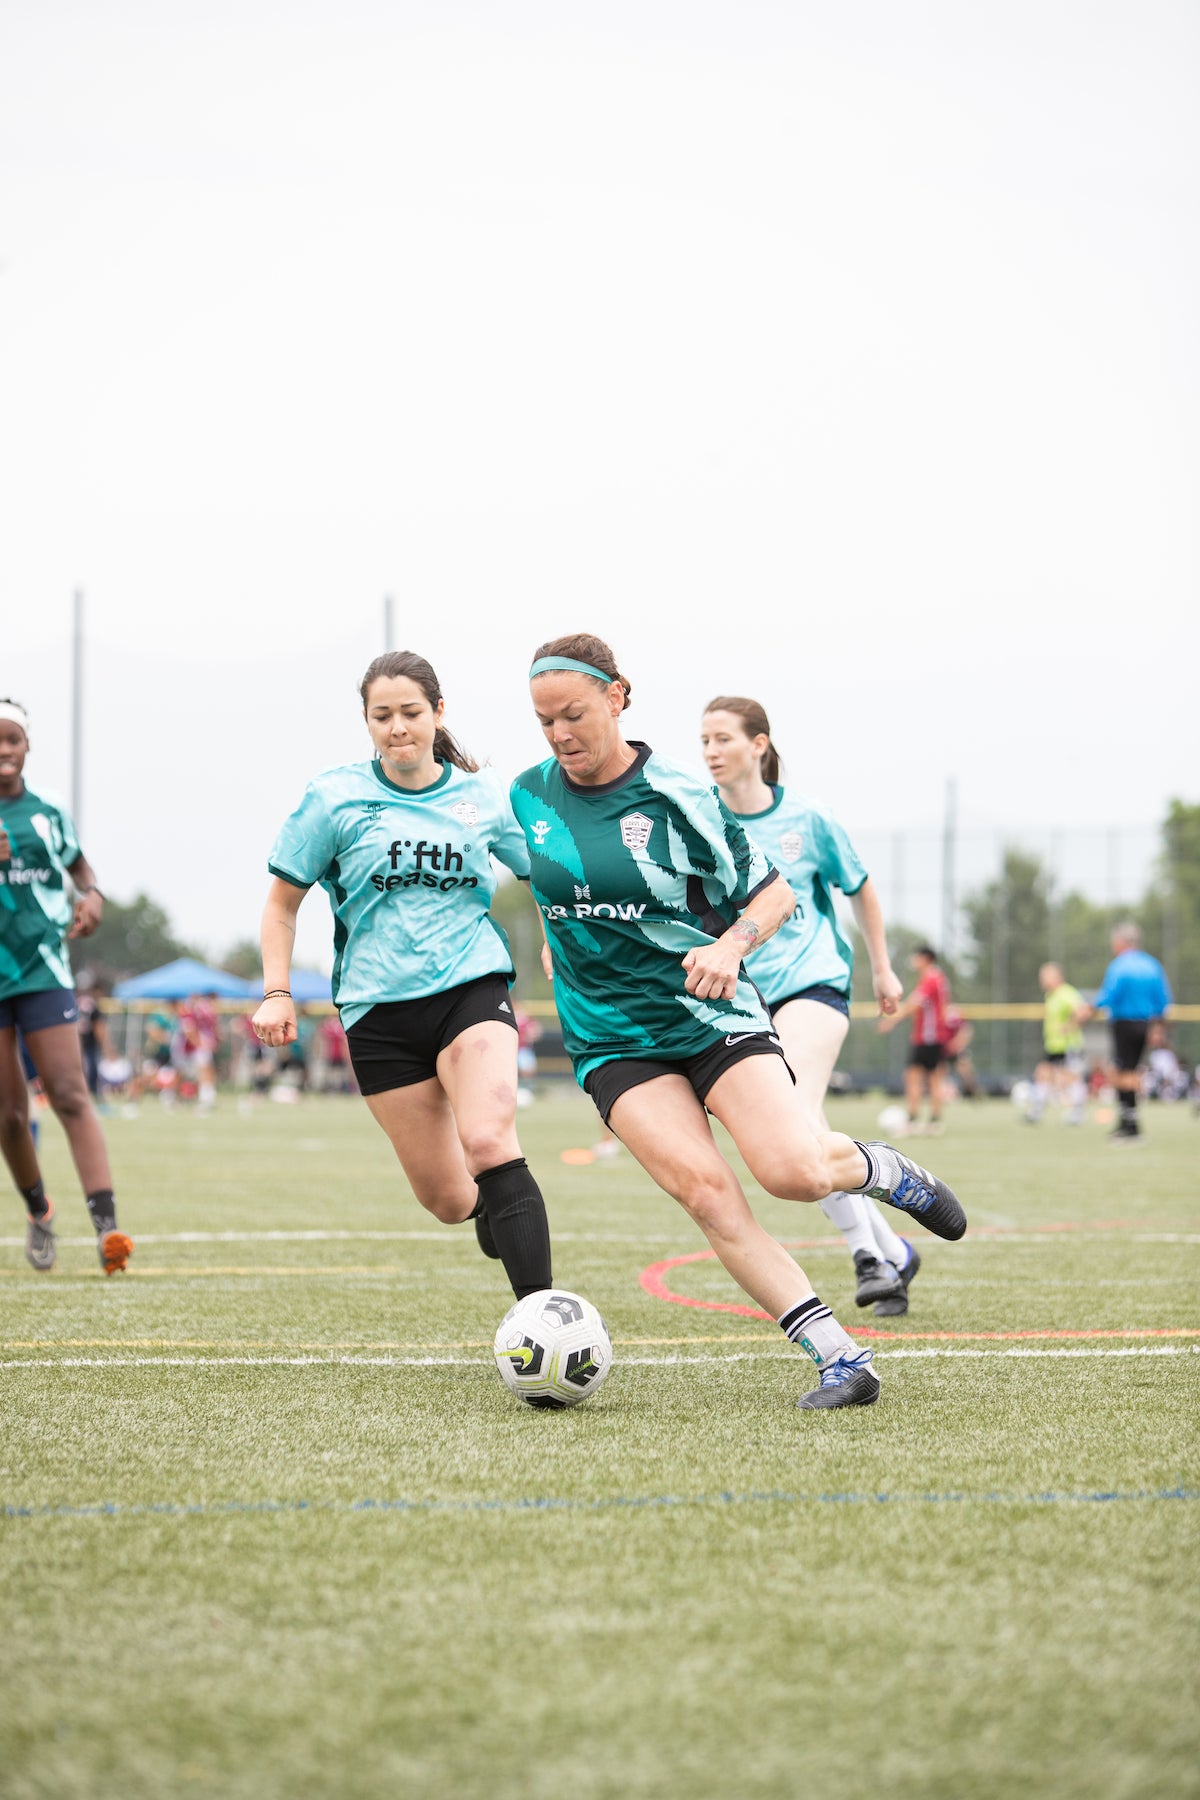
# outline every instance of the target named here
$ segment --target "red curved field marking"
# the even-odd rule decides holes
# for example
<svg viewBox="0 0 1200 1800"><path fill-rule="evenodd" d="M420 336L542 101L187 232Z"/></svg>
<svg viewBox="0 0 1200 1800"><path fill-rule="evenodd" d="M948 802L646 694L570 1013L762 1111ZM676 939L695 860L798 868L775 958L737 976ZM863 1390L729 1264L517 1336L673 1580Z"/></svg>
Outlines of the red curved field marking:
<svg viewBox="0 0 1200 1800"><path fill-rule="evenodd" d="M890 1331L867 1327L855 1321L854 1336L876 1339L915 1341L1001 1341L1159 1338L1200 1337L1200 1328L1154 1328L1054 1330L1029 1330L1010 1332ZM716 1253L709 1249L660 1260L644 1268L639 1277L639 1285L654 1299L681 1306L762 1320L772 1318L766 1311L743 1303L713 1301L679 1294L668 1286L665 1277L672 1269L693 1263L716 1260ZM1085 1225L1066 1224L1039 1228L1043 1230L1104 1229L1128 1227L1137 1221L1108 1221ZM830 1239L788 1242L788 1248L808 1248L829 1245ZM999 1227L988 1235L1004 1235Z"/></svg>

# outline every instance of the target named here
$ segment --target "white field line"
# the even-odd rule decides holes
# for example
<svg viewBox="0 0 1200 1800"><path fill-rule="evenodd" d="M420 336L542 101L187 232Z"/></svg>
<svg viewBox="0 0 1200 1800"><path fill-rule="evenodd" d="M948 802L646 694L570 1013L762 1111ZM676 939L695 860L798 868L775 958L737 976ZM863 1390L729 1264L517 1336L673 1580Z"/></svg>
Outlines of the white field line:
<svg viewBox="0 0 1200 1800"><path fill-rule="evenodd" d="M426 1242L444 1244L466 1243L468 1237L445 1225L439 1230L353 1230L333 1229L155 1233L136 1232L137 1245L299 1242ZM969 1232L961 1242L976 1247L1011 1244L1055 1244L1064 1242L1165 1243L1200 1244L1200 1232L1150 1232L1094 1230L1084 1226L1078 1230L1037 1232L995 1231L982 1236ZM555 1242L594 1244L674 1245L681 1256L695 1250L694 1240L688 1249L680 1247L677 1235L644 1233L624 1234L554 1231ZM799 1247L815 1250L844 1250L840 1238L831 1231L828 1240L807 1240ZM94 1246L94 1236L56 1234L59 1245ZM1 1248L24 1248L24 1236L0 1238Z"/></svg>
<svg viewBox="0 0 1200 1800"><path fill-rule="evenodd" d="M485 1351L471 1357L310 1355L294 1356L170 1356L27 1358L0 1361L0 1369L94 1369L144 1367L366 1367L395 1368L445 1367L489 1368ZM1132 1348L1031 1348L989 1349L933 1347L875 1351L882 1360L979 1359L1059 1359L1200 1356L1200 1345L1152 1346ZM797 1363L794 1351L739 1351L724 1355L616 1356L616 1366L663 1367L768 1360Z"/></svg>

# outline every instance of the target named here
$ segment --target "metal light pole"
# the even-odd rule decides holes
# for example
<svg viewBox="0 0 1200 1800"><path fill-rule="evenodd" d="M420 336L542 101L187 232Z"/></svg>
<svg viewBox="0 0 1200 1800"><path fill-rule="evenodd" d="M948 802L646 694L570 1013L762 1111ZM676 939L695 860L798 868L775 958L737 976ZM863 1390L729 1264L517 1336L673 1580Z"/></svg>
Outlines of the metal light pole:
<svg viewBox="0 0 1200 1800"><path fill-rule="evenodd" d="M955 921L956 909L955 861L957 828L957 794L955 778L949 777L946 785L942 851L941 954L945 963L952 963L954 955Z"/></svg>
<svg viewBox="0 0 1200 1800"><path fill-rule="evenodd" d="M393 599L391 595L385 595L383 602L383 621L384 641L383 648L385 652L392 650L394 646L394 610Z"/></svg>

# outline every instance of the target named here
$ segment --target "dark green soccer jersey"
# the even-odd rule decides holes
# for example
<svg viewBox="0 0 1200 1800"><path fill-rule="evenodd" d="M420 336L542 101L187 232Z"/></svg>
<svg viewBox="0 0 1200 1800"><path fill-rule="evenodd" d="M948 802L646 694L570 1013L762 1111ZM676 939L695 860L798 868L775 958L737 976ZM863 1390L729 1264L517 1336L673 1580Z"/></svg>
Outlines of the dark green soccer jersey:
<svg viewBox="0 0 1200 1800"><path fill-rule="evenodd" d="M0 999L74 985L65 937L74 913L64 873L81 855L74 826L66 807L54 795L24 787L21 796L0 798L0 818L11 842L11 860L0 863Z"/></svg>
<svg viewBox="0 0 1200 1800"><path fill-rule="evenodd" d="M776 873L708 784L636 742L637 761L612 783L589 787L570 782L553 758L522 773L510 789L513 809L529 846L532 890L542 913L553 958L556 1004L567 1049L581 1085L592 1069L617 1057L688 1060L729 1036L771 1031L770 1021L756 989L743 972L733 1000L702 1000L686 993L683 956L721 935Z"/></svg>

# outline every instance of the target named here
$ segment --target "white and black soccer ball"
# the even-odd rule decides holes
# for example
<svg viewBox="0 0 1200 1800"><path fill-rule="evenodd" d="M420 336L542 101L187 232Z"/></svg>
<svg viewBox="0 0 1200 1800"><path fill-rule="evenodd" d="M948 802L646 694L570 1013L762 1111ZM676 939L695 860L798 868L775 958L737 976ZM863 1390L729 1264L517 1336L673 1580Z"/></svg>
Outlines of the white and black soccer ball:
<svg viewBox="0 0 1200 1800"><path fill-rule="evenodd" d="M586 1298L566 1290L555 1288L538 1291L517 1302L502 1319L495 1335L494 1352L500 1375L506 1386L529 1406L542 1409L560 1409L576 1405L599 1389L612 1367L613 1354L610 1336L599 1311Z"/></svg>

